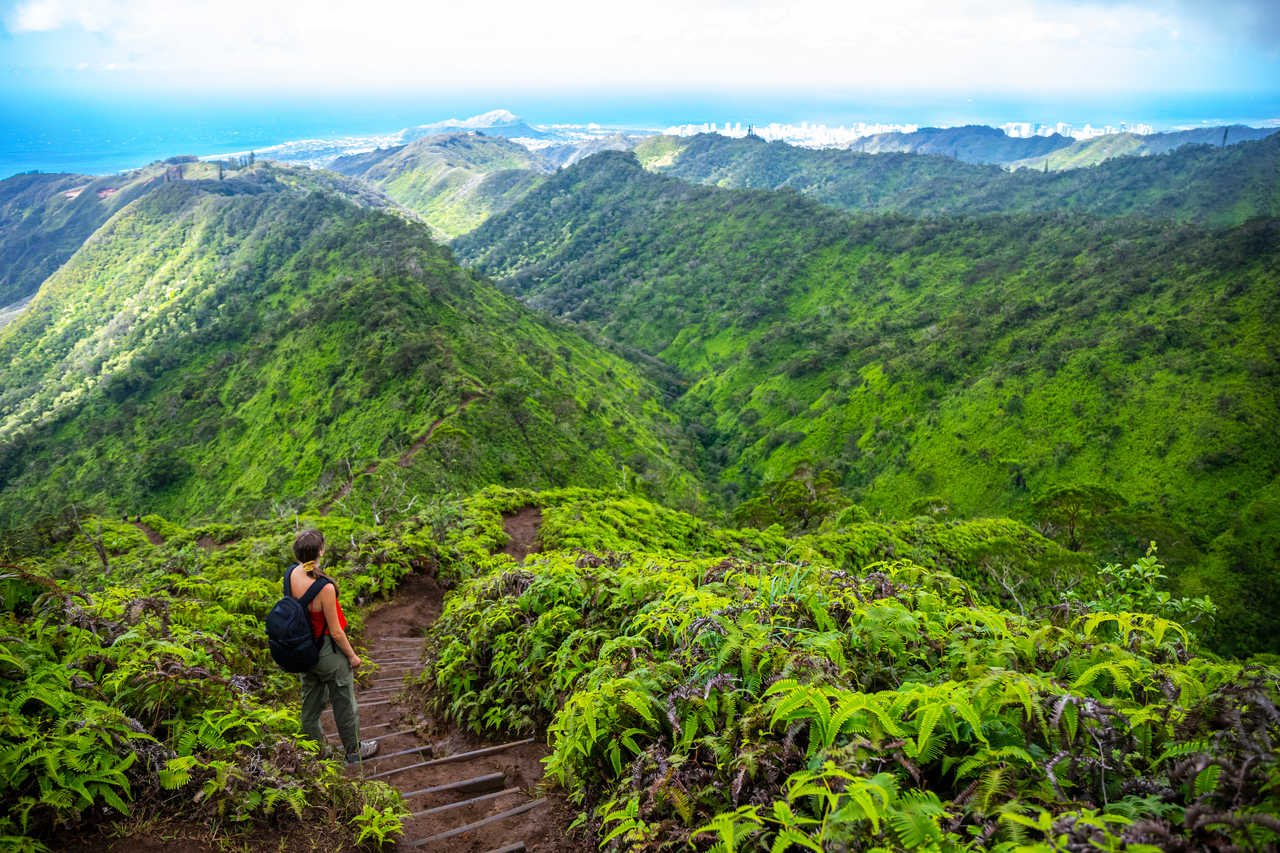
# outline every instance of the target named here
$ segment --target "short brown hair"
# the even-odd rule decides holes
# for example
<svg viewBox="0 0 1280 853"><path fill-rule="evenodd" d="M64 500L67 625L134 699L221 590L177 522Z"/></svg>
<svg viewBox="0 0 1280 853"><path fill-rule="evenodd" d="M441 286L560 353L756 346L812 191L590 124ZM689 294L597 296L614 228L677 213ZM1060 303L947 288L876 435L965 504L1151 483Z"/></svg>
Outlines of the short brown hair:
<svg viewBox="0 0 1280 853"><path fill-rule="evenodd" d="M292 548L296 559L300 562L310 562L317 559L325 542L323 534L317 529L311 528L300 531L295 537Z"/></svg>

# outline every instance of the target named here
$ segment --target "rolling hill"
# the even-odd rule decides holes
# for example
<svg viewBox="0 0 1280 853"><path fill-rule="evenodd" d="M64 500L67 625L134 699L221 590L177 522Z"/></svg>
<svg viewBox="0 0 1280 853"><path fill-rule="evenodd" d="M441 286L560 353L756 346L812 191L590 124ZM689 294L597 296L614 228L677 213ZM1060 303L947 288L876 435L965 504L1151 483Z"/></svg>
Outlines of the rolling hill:
<svg viewBox="0 0 1280 853"><path fill-rule="evenodd" d="M541 158L520 145L498 136L484 136L473 133L452 133L424 137L406 145L338 158L329 167L332 171L367 181L425 220L439 238L448 239L471 230L490 216L504 210L538 183L547 169Z"/></svg>
<svg viewBox="0 0 1280 853"><path fill-rule="evenodd" d="M1262 140L1213 149L1188 145L1162 156L1110 160L1094 168L1043 174L1024 169L1011 174L998 167L963 163L945 157L910 154L877 154L800 148L756 138L731 139L715 135L650 138L633 149L641 163L654 171L695 182L729 188L790 189L842 210L917 216L978 215L1065 210L1111 216L1136 216L1211 224L1235 224L1256 216L1280 216L1280 138L1280 133Z"/></svg>
<svg viewBox="0 0 1280 853"><path fill-rule="evenodd" d="M834 469L857 500L891 515L911 514L926 503L960 515L999 512L1053 526L1044 499L1058 488L1097 484L1105 488L1107 521L1095 530L1098 546L1132 554L1158 538L1180 568L1230 564L1238 586L1259 581L1271 601L1280 589L1265 579L1277 526L1280 462L1272 437L1278 429L1280 356L1271 337L1280 300L1280 227L1274 219L1223 229L1056 214L925 220L850 217L791 194L707 189L646 172L627 154L600 154L552 177L513 208L456 243L458 255L536 307L582 323L667 361L686 374L691 386L678 407L701 440L703 469L732 501L752 494L761 480L778 480L802 464ZM1223 579L1183 574L1188 590ZM1240 540L1227 557L1225 536Z"/></svg>
<svg viewBox="0 0 1280 853"><path fill-rule="evenodd" d="M1092 166L1117 157L1132 156L1147 156L1166 153L1187 145L1222 147L1248 141L1264 139L1276 133L1276 128L1255 128L1239 125L1230 125L1142 135L1128 133L1108 135L1088 140L1080 140L1040 155L1028 155L1020 159L1006 161L1010 167L1043 170L1046 166L1050 171Z"/></svg>
<svg viewBox="0 0 1280 853"><path fill-rule="evenodd" d="M999 129L983 125L972 125L960 127L940 128L922 128L911 133L895 132L875 134L860 138L847 146L847 150L865 153L909 153L942 155L968 163L1001 164L1045 155L1071 145L1072 139L1057 134L1024 138L1011 137Z"/></svg>
<svg viewBox="0 0 1280 853"><path fill-rule="evenodd" d="M347 178L260 165L231 180L165 183L120 209L44 284L27 311L0 334L0 527L13 528L78 504L116 513L159 511L187 520L282 508L342 506L347 515L383 517L417 496L493 482L561 485L568 481L607 484L638 475L637 487L672 496L692 492L672 418L659 407L660 392L626 363L534 314L458 267L420 224L394 212L360 206L333 188Z"/></svg>

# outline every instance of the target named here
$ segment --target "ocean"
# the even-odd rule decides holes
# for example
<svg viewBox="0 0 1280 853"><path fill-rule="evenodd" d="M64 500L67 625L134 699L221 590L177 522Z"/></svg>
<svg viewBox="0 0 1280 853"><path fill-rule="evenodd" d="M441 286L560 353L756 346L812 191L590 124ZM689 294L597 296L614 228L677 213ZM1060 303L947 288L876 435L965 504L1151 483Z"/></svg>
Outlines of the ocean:
<svg viewBox="0 0 1280 853"><path fill-rule="evenodd" d="M819 95L722 93L606 92L547 94L485 92L284 97L265 94L162 96L114 92L94 95L12 90L0 93L0 178L27 171L107 174L179 154L212 155L259 149L295 140L390 134L409 126L475 115L497 108L507 108L533 125L596 123L606 127L659 130L673 124L710 122L847 124L859 121L928 125L988 124L994 126L1010 121L1110 124L1145 122L1159 130L1206 124L1239 123L1259 125L1280 118L1280 100L1254 97L1193 97L1099 101L1051 99L866 94L855 93Z"/></svg>

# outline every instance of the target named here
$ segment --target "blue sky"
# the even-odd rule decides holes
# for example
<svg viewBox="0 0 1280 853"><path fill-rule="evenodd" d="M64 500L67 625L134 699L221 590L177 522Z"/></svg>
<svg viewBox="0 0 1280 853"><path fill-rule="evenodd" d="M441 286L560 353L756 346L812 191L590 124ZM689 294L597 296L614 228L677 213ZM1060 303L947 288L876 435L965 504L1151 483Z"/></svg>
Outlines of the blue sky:
<svg viewBox="0 0 1280 853"><path fill-rule="evenodd" d="M537 3L515 0L338 3L321 0L219 0L213 3L160 0L0 0L0 84L8 93L45 87L83 94L180 90L320 92L523 89L529 91L619 87L649 91L802 92L817 96L913 93L1104 98L1220 94L1259 99L1263 111L1275 107L1280 93L1280 2L1265 0L1135 0L1131 2L1056 0L854 2L850 0L789 0L785 2L658 0L626 5L583 0Z"/></svg>

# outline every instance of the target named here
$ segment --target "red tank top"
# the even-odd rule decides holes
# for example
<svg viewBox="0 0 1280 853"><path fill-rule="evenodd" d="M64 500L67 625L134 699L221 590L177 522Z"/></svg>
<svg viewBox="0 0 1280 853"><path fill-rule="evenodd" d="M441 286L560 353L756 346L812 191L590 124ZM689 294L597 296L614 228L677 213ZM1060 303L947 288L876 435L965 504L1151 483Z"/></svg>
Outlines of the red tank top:
<svg viewBox="0 0 1280 853"><path fill-rule="evenodd" d="M310 620L314 638L319 639L325 632L325 619L323 608L317 611L312 610L308 606L308 615ZM347 624L340 602L336 598L337 587L334 583L336 612L337 614L339 627L345 631ZM313 601L313 604L318 602Z"/></svg>
<svg viewBox="0 0 1280 853"><path fill-rule="evenodd" d="M311 623L314 637L318 639L323 635L325 627L325 618L323 609L319 612L307 610ZM344 631L347 626L347 622L343 613L340 602L335 601L337 615L339 625Z"/></svg>

